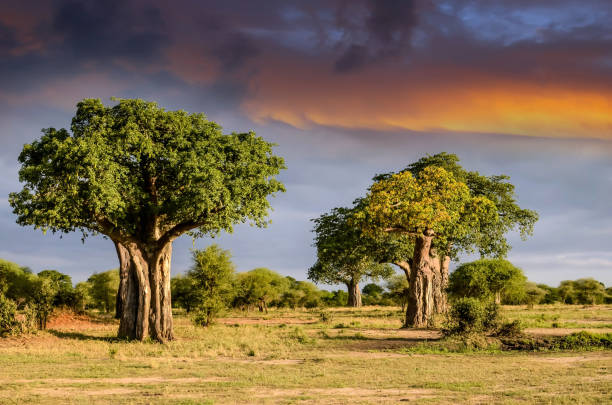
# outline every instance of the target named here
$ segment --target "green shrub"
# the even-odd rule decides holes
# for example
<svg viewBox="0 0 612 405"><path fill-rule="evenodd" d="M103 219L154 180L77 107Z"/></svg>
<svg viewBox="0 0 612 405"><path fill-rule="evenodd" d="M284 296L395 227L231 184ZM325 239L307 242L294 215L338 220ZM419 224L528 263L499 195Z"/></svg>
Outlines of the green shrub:
<svg viewBox="0 0 612 405"><path fill-rule="evenodd" d="M12 333L15 329L18 324L15 317L17 306L15 302L5 297L4 294L0 293L0 336Z"/></svg>
<svg viewBox="0 0 612 405"><path fill-rule="evenodd" d="M597 348L608 349L612 349L612 333L602 334L597 334L581 331L582 332L575 333L562 337L554 346L559 349L564 350L585 350Z"/></svg>
<svg viewBox="0 0 612 405"><path fill-rule="evenodd" d="M523 335L516 337L500 337L504 350L544 351L542 350L575 350L580 351L591 350L612 349L612 333L602 334L596 334L583 331L566 336L548 337L531 337Z"/></svg>
<svg viewBox="0 0 612 405"><path fill-rule="evenodd" d="M453 303L449 312L447 321L444 329L447 334L452 335L464 334L483 331L483 322L485 318L485 308L481 301L475 298L460 298Z"/></svg>
<svg viewBox="0 0 612 405"><path fill-rule="evenodd" d="M520 320L515 320L510 322L506 322L500 325L497 329L495 335L499 337L517 337L523 335L523 326Z"/></svg>
<svg viewBox="0 0 612 405"><path fill-rule="evenodd" d="M483 302L476 298L467 297L469 298L461 298L453 302L442 329L445 334L450 335L482 334L495 331L499 328L500 322L499 305L491 301Z"/></svg>

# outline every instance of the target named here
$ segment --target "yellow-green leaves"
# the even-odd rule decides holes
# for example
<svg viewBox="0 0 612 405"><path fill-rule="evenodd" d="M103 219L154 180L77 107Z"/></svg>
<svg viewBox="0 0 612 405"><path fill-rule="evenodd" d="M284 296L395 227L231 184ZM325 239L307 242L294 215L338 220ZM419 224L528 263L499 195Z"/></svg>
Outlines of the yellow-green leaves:
<svg viewBox="0 0 612 405"><path fill-rule="evenodd" d="M373 184L367 198L368 204L362 217L367 220L364 225L366 230L370 232L393 232L411 234L418 234L430 229L437 234L443 234L448 229L456 226L469 207L476 206L480 207L483 202L476 203L472 198L466 184L455 180L452 174L440 167L431 166L424 169L416 179L409 171L394 174Z"/></svg>

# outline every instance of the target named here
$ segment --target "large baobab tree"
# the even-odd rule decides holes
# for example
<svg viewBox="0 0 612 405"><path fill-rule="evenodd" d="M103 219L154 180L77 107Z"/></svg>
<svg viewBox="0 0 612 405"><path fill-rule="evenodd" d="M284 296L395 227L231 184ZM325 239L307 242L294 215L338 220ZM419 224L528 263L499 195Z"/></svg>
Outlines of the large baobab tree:
<svg viewBox="0 0 612 405"><path fill-rule="evenodd" d="M231 230L234 224L247 221L263 227L270 206L267 197L283 189L283 185L274 178L284 166L282 158L272 155L272 145L251 132L223 134L219 125L209 120L202 114L190 114L183 111L167 111L150 102L139 100L121 100L109 108L93 98L79 102L70 130L49 128L44 130L41 138L24 147L19 159L22 166L19 175L24 185L22 191L10 194L10 203L18 217L17 223L55 232L81 231L84 237L94 234L103 234L115 243L123 276L119 294L121 313L119 336L141 340L149 337L162 342L173 339L170 287L170 266L173 240L186 232L195 238Z"/></svg>

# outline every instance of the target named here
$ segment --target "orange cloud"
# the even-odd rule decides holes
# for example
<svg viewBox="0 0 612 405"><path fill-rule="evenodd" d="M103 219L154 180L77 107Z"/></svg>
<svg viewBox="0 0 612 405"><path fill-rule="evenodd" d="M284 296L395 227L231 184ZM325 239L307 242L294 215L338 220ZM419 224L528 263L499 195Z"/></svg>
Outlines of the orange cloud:
<svg viewBox="0 0 612 405"><path fill-rule="evenodd" d="M327 66L313 66L306 61L293 63L277 60L273 68L261 69L259 75L252 80L250 97L243 104L247 112L255 121L278 120L301 128L316 125L382 130L401 129L419 131L441 130L446 131L492 133L547 137L612 139L612 90L603 88L598 89L593 85L555 79L544 82L522 77L498 76L484 72L430 66L408 68L402 72L383 66L365 73L350 75L332 74Z"/></svg>

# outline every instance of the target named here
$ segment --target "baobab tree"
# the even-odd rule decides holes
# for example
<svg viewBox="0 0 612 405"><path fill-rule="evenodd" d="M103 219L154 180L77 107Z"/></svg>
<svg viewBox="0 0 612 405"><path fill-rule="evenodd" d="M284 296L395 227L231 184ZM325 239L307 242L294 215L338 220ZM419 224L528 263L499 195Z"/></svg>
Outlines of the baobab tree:
<svg viewBox="0 0 612 405"><path fill-rule="evenodd" d="M84 237L101 233L115 242L123 276L119 293L122 304L119 336L141 340L149 337L162 342L173 339L170 287L170 266L173 241L185 232L196 238L232 230L234 224L249 221L258 226L265 226L270 205L266 197L285 189L275 177L284 166L283 159L272 154L272 145L251 132L223 134L220 126L200 114L192 114L182 111L166 111L154 103L136 99L122 99L113 107L104 106L99 99L87 99L78 103L70 130L49 128L44 130L41 138L25 146L19 157L21 168L19 174L24 189L10 195L10 203L18 217L17 223L55 232L80 231Z"/></svg>
<svg viewBox="0 0 612 405"><path fill-rule="evenodd" d="M365 200L364 207L356 217L364 231L372 238L380 238L392 234L411 239L415 250L404 261L410 288L410 297L407 309L406 326L426 327L434 313L446 311L447 306L445 289L448 282L448 269L451 259L456 259L461 252L478 252L483 256L504 257L510 247L504 235L509 231L518 228L524 238L531 233L538 216L535 212L521 208L515 203L514 186L508 182L508 176L483 176L476 172L468 172L458 165L458 158L451 154L442 153L437 155L425 157L402 171L377 176Z"/></svg>
<svg viewBox="0 0 612 405"><path fill-rule="evenodd" d="M391 240L391 247L386 245L384 239L379 242L372 239L367 238L361 228L351 221L357 208L342 208L333 208L330 213L326 213L313 220L315 224L314 231L316 235L314 245L317 249L317 262L308 270L308 278L316 283L337 284L341 283L347 285L348 295L347 305L351 307L360 307L362 303L359 283L365 278L375 279L388 277L393 274L393 270L388 264L382 263L392 261L385 257L385 252L398 246ZM355 205L359 208L359 200Z"/></svg>

